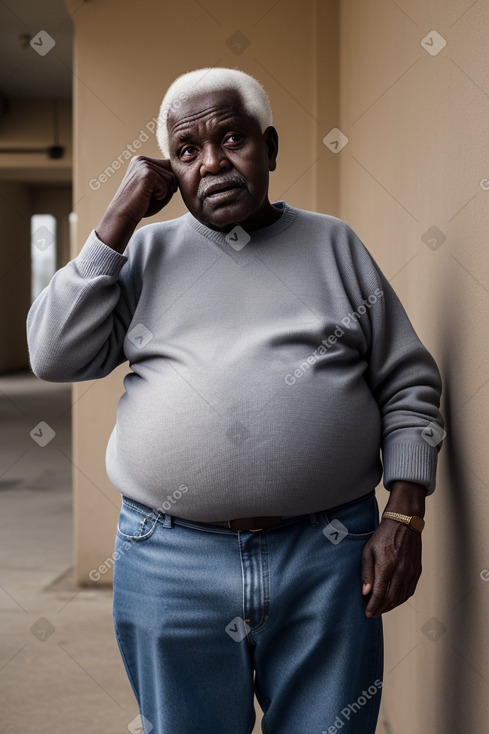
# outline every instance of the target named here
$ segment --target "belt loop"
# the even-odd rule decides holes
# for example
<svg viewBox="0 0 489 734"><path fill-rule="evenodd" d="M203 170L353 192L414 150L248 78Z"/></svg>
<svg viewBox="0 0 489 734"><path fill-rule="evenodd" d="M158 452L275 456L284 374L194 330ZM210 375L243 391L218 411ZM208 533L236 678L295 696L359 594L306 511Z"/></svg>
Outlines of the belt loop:
<svg viewBox="0 0 489 734"><path fill-rule="evenodd" d="M311 525L315 525L319 524L319 520L318 513L310 513L309 516L310 521Z"/></svg>
<svg viewBox="0 0 489 734"><path fill-rule="evenodd" d="M164 518L163 527L168 528L172 528L174 524L172 515L166 514L165 513Z"/></svg>

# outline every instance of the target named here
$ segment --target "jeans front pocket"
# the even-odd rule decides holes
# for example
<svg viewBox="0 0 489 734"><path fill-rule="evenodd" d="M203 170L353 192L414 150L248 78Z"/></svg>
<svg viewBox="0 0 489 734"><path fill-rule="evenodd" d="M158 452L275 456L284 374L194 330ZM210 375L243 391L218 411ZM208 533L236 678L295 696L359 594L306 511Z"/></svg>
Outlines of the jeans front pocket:
<svg viewBox="0 0 489 734"><path fill-rule="evenodd" d="M378 505L374 490L370 493L351 502L328 509L322 513L324 524L323 533L333 542L338 542L344 538L352 540L367 540L375 531L379 523L379 514Z"/></svg>
<svg viewBox="0 0 489 734"><path fill-rule="evenodd" d="M158 520L158 515L151 508L147 507L123 497L116 533L118 537L122 540L130 542L140 542L149 539L152 535L156 527Z"/></svg>

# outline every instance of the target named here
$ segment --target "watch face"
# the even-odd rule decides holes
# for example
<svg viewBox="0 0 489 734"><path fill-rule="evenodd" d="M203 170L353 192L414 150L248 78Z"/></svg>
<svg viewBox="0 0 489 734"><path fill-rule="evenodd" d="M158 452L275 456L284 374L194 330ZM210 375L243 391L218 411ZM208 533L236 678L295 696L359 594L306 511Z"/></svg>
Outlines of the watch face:
<svg viewBox="0 0 489 734"><path fill-rule="evenodd" d="M419 532L423 530L425 524L423 519L417 516L412 516L412 517L409 524L415 530Z"/></svg>

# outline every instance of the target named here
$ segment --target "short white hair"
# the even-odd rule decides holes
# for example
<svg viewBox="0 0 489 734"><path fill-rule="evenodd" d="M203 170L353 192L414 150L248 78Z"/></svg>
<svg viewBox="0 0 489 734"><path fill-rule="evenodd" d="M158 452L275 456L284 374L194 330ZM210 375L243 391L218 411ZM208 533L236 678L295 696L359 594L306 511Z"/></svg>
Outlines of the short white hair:
<svg viewBox="0 0 489 734"><path fill-rule="evenodd" d="M196 94L213 92L217 90L230 90L235 91L239 94L245 111L258 122L263 133L267 127L272 125L272 113L269 99L262 85L251 75L236 69L220 67L213 67L195 70L181 75L171 84L162 101L159 113L157 129L157 140L160 148L165 158L169 158L169 140L167 122L169 112L178 110L183 101Z"/></svg>

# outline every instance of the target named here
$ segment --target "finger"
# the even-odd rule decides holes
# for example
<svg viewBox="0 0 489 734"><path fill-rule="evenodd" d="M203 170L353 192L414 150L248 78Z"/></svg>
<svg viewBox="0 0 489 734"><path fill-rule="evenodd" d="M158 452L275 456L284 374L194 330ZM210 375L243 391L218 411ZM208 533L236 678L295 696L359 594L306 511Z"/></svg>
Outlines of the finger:
<svg viewBox="0 0 489 734"><path fill-rule="evenodd" d="M178 183L175 175L170 170L154 168L151 165L156 174L153 194L154 194L156 198L164 198L169 192L172 196L178 189ZM159 195L162 191L164 196L156 196L157 192Z"/></svg>
<svg viewBox="0 0 489 734"><path fill-rule="evenodd" d="M141 164L145 164L152 165L159 168L164 168L171 171L171 164L170 159L154 158L142 155L136 155L131 158L129 162L129 166L137 166Z"/></svg>
<svg viewBox="0 0 489 734"><path fill-rule="evenodd" d="M365 595L372 591L374 580L374 557L369 543L367 543L363 550L362 559L362 568L361 572L362 586L362 594Z"/></svg>
<svg viewBox="0 0 489 734"><path fill-rule="evenodd" d="M409 597L413 595L421 574L421 549L420 538L415 538L416 542L413 549L412 545L410 550L405 552L402 562L397 564L393 570L386 606L390 610L404 603ZM407 534L406 539L412 537Z"/></svg>
<svg viewBox="0 0 489 734"><path fill-rule="evenodd" d="M393 609L402 604L414 594L421 572L419 567L407 568L404 566L397 566L393 574L383 607L381 609L382 614Z"/></svg>
<svg viewBox="0 0 489 734"><path fill-rule="evenodd" d="M170 159L166 158L153 158L153 157L138 155L130 160L135 160L135 159L147 161L148 163L153 164L159 167L164 167L171 171L171 164Z"/></svg>
<svg viewBox="0 0 489 734"><path fill-rule="evenodd" d="M151 191L151 197L156 200L160 201L171 198L178 188L178 184L175 175L171 172L164 169L159 169L152 164L148 164L147 169L152 172L147 178L148 183Z"/></svg>
<svg viewBox="0 0 489 734"><path fill-rule="evenodd" d="M405 600L409 599L414 593L416 589L422 570L420 561L419 564L413 571L409 576L406 581Z"/></svg>
<svg viewBox="0 0 489 734"><path fill-rule="evenodd" d="M157 177L163 176L164 177L174 176L170 161L149 158L142 156L135 156L130 161L128 167L127 172L135 176L145 178L149 172L155 173Z"/></svg>
<svg viewBox="0 0 489 734"><path fill-rule="evenodd" d="M175 189L173 181L165 181L160 183L152 190L152 197L158 200L164 200L167 196L171 196L175 193Z"/></svg>
<svg viewBox="0 0 489 734"><path fill-rule="evenodd" d="M380 615L385 604L385 600L389 585L389 581L384 581L376 580L374 584L371 596L366 608L365 613L367 617L374 617Z"/></svg>
<svg viewBox="0 0 489 734"><path fill-rule="evenodd" d="M395 574L391 580L382 604L379 608L379 613L383 614L402 604L406 599L407 586L405 582L405 579Z"/></svg>

